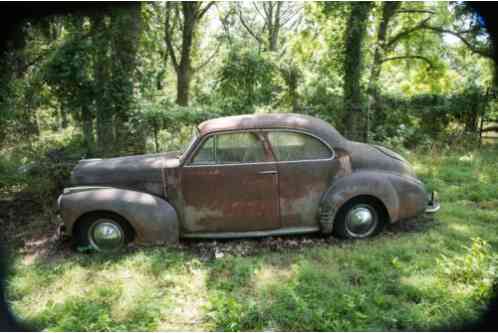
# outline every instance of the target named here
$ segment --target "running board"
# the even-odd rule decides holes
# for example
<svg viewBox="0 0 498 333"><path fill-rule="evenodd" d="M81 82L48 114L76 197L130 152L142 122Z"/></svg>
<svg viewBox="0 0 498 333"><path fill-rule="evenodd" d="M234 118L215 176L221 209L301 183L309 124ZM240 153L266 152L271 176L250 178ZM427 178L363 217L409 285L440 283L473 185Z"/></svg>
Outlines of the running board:
<svg viewBox="0 0 498 333"><path fill-rule="evenodd" d="M245 238L262 237L275 236L286 235L303 234L319 232L321 228L317 227L296 227L292 228L285 228L273 230L263 231L236 232L211 232L191 233L181 234L180 238L206 238L217 239L240 238Z"/></svg>

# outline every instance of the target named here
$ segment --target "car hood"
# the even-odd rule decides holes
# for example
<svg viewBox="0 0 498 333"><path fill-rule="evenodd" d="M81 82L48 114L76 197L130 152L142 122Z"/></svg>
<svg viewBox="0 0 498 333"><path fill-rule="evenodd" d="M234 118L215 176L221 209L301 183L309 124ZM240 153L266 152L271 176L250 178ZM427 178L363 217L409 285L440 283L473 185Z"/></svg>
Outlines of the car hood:
<svg viewBox="0 0 498 333"><path fill-rule="evenodd" d="M389 171L408 176L415 177L415 173L412 167L407 160L397 153L385 147L377 145L371 145L363 143L350 141L347 148L351 155L352 169L359 169L382 170Z"/></svg>
<svg viewBox="0 0 498 333"><path fill-rule="evenodd" d="M179 164L178 156L178 152L170 152L166 153L128 156L115 158L103 159L85 159L80 161L73 170L71 176L71 183L74 185L105 185L114 186L135 187L143 183L161 183L162 178L161 171L162 168L175 167Z"/></svg>

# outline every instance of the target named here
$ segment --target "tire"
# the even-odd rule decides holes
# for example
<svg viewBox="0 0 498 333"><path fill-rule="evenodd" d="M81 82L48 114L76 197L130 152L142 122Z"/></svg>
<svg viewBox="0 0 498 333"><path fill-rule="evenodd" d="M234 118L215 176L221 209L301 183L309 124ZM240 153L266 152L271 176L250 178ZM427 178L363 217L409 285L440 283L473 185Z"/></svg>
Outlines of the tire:
<svg viewBox="0 0 498 333"><path fill-rule="evenodd" d="M351 239L362 239L374 236L381 232L386 222L386 215L383 206L379 203L372 199L366 198L357 198L348 202L341 207L335 219L334 226L334 234L340 238Z"/></svg>
<svg viewBox="0 0 498 333"><path fill-rule="evenodd" d="M90 249L99 252L116 252L124 249L133 239L134 232L128 222L120 216L112 213L101 212L88 215L83 217L81 221L79 222L75 231L75 241L77 248L85 250Z"/></svg>

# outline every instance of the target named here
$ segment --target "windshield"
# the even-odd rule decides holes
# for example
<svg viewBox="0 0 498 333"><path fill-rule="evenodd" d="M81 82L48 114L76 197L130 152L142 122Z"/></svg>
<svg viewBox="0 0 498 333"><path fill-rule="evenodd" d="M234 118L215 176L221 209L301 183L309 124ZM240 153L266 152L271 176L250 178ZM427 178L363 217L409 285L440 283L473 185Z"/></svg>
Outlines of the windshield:
<svg viewBox="0 0 498 333"><path fill-rule="evenodd" d="M181 160L183 160L186 156L186 155L191 149L197 140L199 136L199 132L197 128L198 127L194 127L191 139L188 142L188 144L184 144L180 149L181 152L179 156L177 157Z"/></svg>

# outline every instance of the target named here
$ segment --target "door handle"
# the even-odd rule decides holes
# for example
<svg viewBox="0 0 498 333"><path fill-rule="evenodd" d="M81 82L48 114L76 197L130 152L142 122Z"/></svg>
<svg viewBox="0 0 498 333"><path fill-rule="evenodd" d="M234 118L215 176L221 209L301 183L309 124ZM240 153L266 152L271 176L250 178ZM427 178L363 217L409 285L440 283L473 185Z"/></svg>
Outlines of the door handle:
<svg viewBox="0 0 498 333"><path fill-rule="evenodd" d="M261 175L272 174L277 174L279 173L275 170L270 170L268 171L261 171L257 173Z"/></svg>

